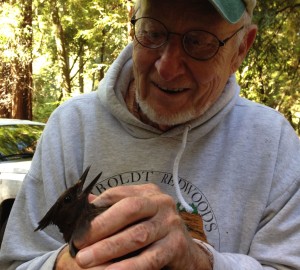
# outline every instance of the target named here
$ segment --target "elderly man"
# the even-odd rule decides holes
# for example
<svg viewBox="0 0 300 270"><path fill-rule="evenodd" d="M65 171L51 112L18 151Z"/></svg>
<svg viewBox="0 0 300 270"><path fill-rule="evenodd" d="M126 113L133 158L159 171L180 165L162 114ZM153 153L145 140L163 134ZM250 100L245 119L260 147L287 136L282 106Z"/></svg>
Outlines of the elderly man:
<svg viewBox="0 0 300 270"><path fill-rule="evenodd" d="M105 269L109 270L148 269L208 270L245 269L300 269L300 192L300 142L289 123L276 111L239 97L239 88L234 76L255 39L257 27L250 23L256 0L142 0L137 3L132 21L134 40L118 57L99 86L98 91L71 99L61 106L52 114L40 142L31 167L11 214L1 252L1 269ZM102 176L94 188L90 200L97 206L109 205L109 209L92 220L89 230L82 233L82 237L72 243L79 251L74 259L71 255L55 225L34 233L38 222L65 189L73 185L88 165L91 165L89 182L102 170ZM202 229L207 239L197 239L191 232ZM191 215L185 220L182 213Z"/></svg>

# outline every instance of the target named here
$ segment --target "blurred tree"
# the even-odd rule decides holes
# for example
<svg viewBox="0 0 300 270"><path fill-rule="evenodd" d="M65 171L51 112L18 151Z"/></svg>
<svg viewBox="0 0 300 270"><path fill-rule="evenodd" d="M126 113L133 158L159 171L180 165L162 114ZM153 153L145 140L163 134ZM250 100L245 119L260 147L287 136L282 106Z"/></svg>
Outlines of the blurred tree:
<svg viewBox="0 0 300 270"><path fill-rule="evenodd" d="M131 0L53 0L49 1L41 0L10 0L0 2L0 27L5 30L0 33L0 116L4 117L25 118L31 119L31 100L33 100L33 109L36 120L46 120L52 110L65 99L77 93L94 90L99 81L103 78L105 71L120 51L128 42L128 6ZM21 93L17 97L15 93ZM26 114L23 108L27 109ZM33 97L31 97L33 87Z"/></svg>
<svg viewBox="0 0 300 270"><path fill-rule="evenodd" d="M52 17L52 21L54 28L54 32L56 48L57 59L56 59L61 72L60 81L61 95L60 99L67 96L67 93L72 93L71 84L69 61L70 60L69 53L68 43L66 37L65 31L61 21L60 4L58 0L50 0L48 3L50 8L50 12Z"/></svg>
<svg viewBox="0 0 300 270"><path fill-rule="evenodd" d="M121 50L128 42L127 23L128 25L128 13L127 6L130 5L130 1L114 0L89 1L85 0L53 0L37 3L37 11L38 15L36 25L36 39L44 39L47 43L40 44L36 63L46 55L48 60L57 71L55 79L56 89L60 89L59 94L56 100L59 103L72 95L94 90L99 81L103 78L104 72ZM44 81L40 76L40 72L46 66L36 64L37 69L34 75L36 83L38 77L39 84ZM40 93L34 97L37 102L41 95ZM48 17L52 13L52 19ZM40 91L44 91L39 85Z"/></svg>
<svg viewBox="0 0 300 270"><path fill-rule="evenodd" d="M300 0L283 1L277 0L271 0L269 1L258 1L255 16L255 20L258 25L259 29L258 35L255 43L246 60L243 64L238 75L242 88L242 95L257 102L265 104L281 112L290 122L300 135L300 91L300 27Z"/></svg>
<svg viewBox="0 0 300 270"><path fill-rule="evenodd" d="M129 34L130 28L129 19L131 12L132 0L126 0L7 0L0 3L0 26L2 30L0 36L0 116L16 117L21 114L13 113L12 106L23 108L21 104L27 104L28 108L27 118L30 118L31 105L26 100L31 100L30 95L32 91L33 113L36 120L46 121L52 110L63 101L71 96L94 90L110 65L122 49L130 40ZM300 79L299 73L300 53L300 0L282 1L278 0L258 1L255 13L255 20L259 28L258 36L253 48L237 74L240 83L242 87L241 95L258 102L263 103L283 113L289 120L295 129L300 133L300 99L299 95ZM22 69L27 71L27 75L32 75L33 83L30 87L30 77L22 76L29 91L23 92L19 89L27 89L18 83ZM16 103L14 97L15 89L26 95ZM33 73L31 74L30 67L33 61ZM32 2L32 13L29 8ZM32 27L30 22L32 17Z"/></svg>
<svg viewBox="0 0 300 270"><path fill-rule="evenodd" d="M32 50L33 46L32 25L33 14L32 9L32 0L20 0L19 2L11 1L2 1L0 5L1 19L2 23L6 18L6 23L0 37L1 42L1 46L0 50L1 54L0 59L1 63L0 72L0 95L3 99L1 102L0 113L2 117L8 117L24 119L32 119L32 90L33 86L32 73Z"/></svg>

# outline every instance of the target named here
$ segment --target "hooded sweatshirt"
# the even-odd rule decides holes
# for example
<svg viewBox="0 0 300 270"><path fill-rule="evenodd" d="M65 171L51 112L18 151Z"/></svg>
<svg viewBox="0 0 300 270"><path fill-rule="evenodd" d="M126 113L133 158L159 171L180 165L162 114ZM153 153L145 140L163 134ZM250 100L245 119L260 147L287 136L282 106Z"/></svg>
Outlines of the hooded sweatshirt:
<svg viewBox="0 0 300 270"><path fill-rule="evenodd" d="M28 269L33 270L52 269L58 253L65 243L56 226L50 226L42 231L34 232L38 222L55 202L61 193L77 181L85 168L91 165L86 185L102 170L102 175L92 191L96 195L116 186L154 183L181 204L193 205L202 218L205 233L209 243L208 247L213 255L214 270L260 269L300 269L300 142L294 131L286 119L278 112L267 107L239 97L239 88L234 75L230 77L222 95L207 112L197 119L164 132L141 122L129 112L123 98L133 77L132 68L132 45L128 45L123 51L110 68L96 92L81 95L67 101L52 113L39 143L29 171L16 200L10 216L1 249L0 262L0 269Z"/></svg>

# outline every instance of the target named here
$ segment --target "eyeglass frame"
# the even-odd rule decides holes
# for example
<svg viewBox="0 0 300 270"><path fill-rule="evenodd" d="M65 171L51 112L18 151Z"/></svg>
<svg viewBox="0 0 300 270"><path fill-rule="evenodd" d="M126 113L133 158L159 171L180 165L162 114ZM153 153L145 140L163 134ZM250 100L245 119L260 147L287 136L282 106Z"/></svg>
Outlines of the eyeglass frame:
<svg viewBox="0 0 300 270"><path fill-rule="evenodd" d="M184 50L187 55L194 59L198 61L207 61L213 58L219 51L220 47L224 47L228 41L234 37L240 31L246 27L244 25L242 26L231 35L223 40L221 40L214 34L208 31L204 30L191 30L184 33L183 34L170 31L167 28L162 22L154 18L145 16L139 17L141 18L136 18L134 14L130 21L133 26L134 34L135 37L139 44L146 48L153 49L157 49L165 45L169 40L170 35L177 35L181 37L182 41L182 45ZM218 47L215 53L211 56L207 58L203 59L197 58L191 55L187 50L185 46L184 41L186 34L190 33L191 32L204 32L209 34L216 38L217 41L219 42ZM144 18L149 19L159 22L165 29L167 34L166 36L166 40L160 45L156 47L149 47L142 44L136 36L135 25L138 20L139 20Z"/></svg>

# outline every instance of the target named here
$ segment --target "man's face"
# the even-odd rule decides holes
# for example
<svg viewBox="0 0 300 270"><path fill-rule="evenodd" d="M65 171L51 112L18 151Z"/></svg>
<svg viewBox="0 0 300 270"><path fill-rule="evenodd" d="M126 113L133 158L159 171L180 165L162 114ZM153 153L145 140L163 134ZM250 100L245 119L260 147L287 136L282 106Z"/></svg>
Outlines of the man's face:
<svg viewBox="0 0 300 270"><path fill-rule="evenodd" d="M220 47L219 52L212 59L205 61L198 61L187 55L182 46L182 38L177 35L171 35L169 41L162 47L154 49L145 48L136 41L134 41L133 59L134 65L134 74L137 93L137 99L140 107L144 114L153 122L162 125L171 126L185 122L194 119L202 114L215 102L222 92L230 75L236 70L236 59L238 52L237 39L235 35L224 47ZM137 18L144 16L154 18L162 22L170 32L183 33L192 30L203 30L208 31L217 36L220 40L224 40L234 33L242 24L231 25L224 20L220 16L207 1L191 0L165 0L163 1L157 0L142 1L142 6L137 14Z"/></svg>

